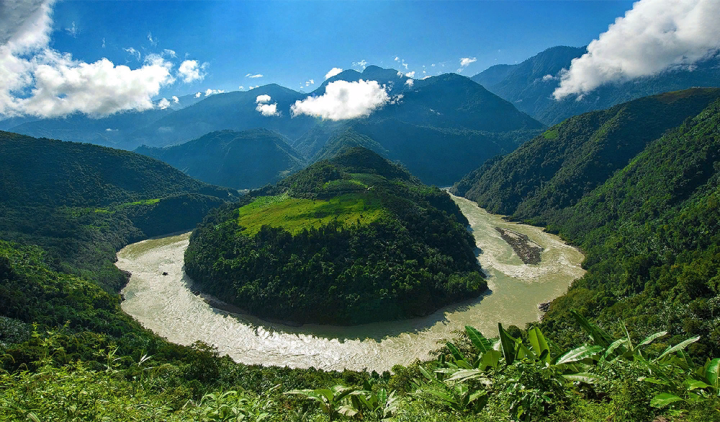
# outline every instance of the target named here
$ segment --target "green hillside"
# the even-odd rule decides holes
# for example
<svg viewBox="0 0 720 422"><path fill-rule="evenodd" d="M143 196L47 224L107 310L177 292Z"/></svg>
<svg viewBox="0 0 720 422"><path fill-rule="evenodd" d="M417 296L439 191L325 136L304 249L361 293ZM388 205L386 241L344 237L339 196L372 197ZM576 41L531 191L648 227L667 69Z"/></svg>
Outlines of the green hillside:
<svg viewBox="0 0 720 422"><path fill-rule="evenodd" d="M636 336L665 329L675 340L701 334L703 338L690 348L695 354L714 356L720 354L720 331L716 323L720 248L718 203L720 168L720 103L718 90L687 90L639 100L599 113L592 113L569 119L513 153L478 170L475 176L480 182L465 191L465 195L494 210L544 225L585 250L587 274L573 285L567 294L555 300L543 320L543 326L563 338L567 345L577 341L577 327L571 324L570 310L577 310L620 333L619 320L634 328ZM714 98L713 102L695 115L690 114ZM613 139L613 133L624 134Z"/></svg>
<svg viewBox="0 0 720 422"><path fill-rule="evenodd" d="M659 137L667 130L679 125L686 119L694 116L720 96L720 89L692 89L644 98L619 105L604 111L587 113L570 119L553 127L508 155L469 174L454 186L454 192L472 199L490 211L540 223L547 222L557 211L571 206L604 182L616 171L622 168L651 142Z"/></svg>
<svg viewBox="0 0 720 422"><path fill-rule="evenodd" d="M113 264L116 251L126 244L148 237L193 228L210 209L238 196L235 191L202 183L157 160L134 153L86 144L32 138L7 132L0 132L0 216L0 238L43 247L47 252L54 269L85 276L111 291L125 284L126 278Z"/></svg>
<svg viewBox="0 0 720 422"><path fill-rule="evenodd" d="M280 179L303 167L305 160L286 143L286 139L274 132L263 129L256 129L239 132L227 130L207 134L195 140L169 147L161 148L140 147L134 152L156 158L169 164L190 176L207 183L239 189L252 189L276 182Z"/></svg>
<svg viewBox="0 0 720 422"><path fill-rule="evenodd" d="M425 315L447 304L479 295L486 287L475 257L473 237L463 228L467 221L446 193L423 185L406 171L364 148L352 148L330 160L321 161L281 181L277 186L252 193L236 204L226 206L211 214L192 236L185 257L186 271L204 290L253 314L269 318L305 323L355 324Z"/></svg>

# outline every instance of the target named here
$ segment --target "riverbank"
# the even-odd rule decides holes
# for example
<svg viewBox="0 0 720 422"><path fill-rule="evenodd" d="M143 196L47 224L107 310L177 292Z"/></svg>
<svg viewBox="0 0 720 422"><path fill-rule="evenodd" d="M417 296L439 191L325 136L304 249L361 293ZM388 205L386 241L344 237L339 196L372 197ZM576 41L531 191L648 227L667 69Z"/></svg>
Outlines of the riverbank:
<svg viewBox="0 0 720 422"><path fill-rule="evenodd" d="M539 320L542 313L537 306L564 293L572 281L584 273L580 265L584 257L579 251L539 228L505 221L499 216L487 213L466 199L453 197L467 218L478 249L478 258L487 276L490 293L479 298L447 307L423 318L346 327L307 324L300 327L294 327L212 307L199 295L194 294L193 282L183 271L183 253L188 244L189 233L167 238L149 240L128 246L119 252L117 266L132 273L131 280L123 291L126 298L121 307L147 328L175 343L189 345L199 340L216 347L219 353L242 363L336 370L348 369L386 371L396 364L408 364L416 359L430 359L428 352L438 348L438 342L455 337L453 331L464 329L464 325L472 325L488 336L497 336L497 324L524 326L528 322ZM521 233L543 248L541 263L535 265L524 264L510 246L501 237L495 226Z"/></svg>

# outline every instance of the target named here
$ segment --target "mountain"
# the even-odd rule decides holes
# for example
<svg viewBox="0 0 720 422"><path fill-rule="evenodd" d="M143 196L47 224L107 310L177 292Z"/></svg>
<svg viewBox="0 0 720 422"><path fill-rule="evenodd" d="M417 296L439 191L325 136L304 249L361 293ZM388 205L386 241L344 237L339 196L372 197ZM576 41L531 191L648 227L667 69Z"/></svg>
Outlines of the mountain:
<svg viewBox="0 0 720 422"><path fill-rule="evenodd" d="M665 94L631 102L604 112L593 112L569 119L505 157L488 164L479 172L480 180L466 195L496 209L501 209L515 217L541 223L582 249L586 255L586 275L573 283L567 294L555 300L543 318L542 327L559 334L561 345L578 341L577 325L569 323L573 309L618 334L627 326L632 336L639 337L660 330L668 330L670 343L698 335L701 340L689 347L692 353L711 356L720 354L720 331L715 320L717 296L720 292L720 206L720 89L696 89Z"/></svg>
<svg viewBox="0 0 720 422"><path fill-rule="evenodd" d="M192 235L185 257L186 271L202 289L254 315L297 323L356 324L413 317L428 314L447 304L477 296L487 287L474 254L475 241L465 228L467 221L446 192L423 185L407 171L365 148L349 148L333 159L321 161L281 181L275 186L252 192L238 204L227 205L212 213Z"/></svg>
<svg viewBox="0 0 720 422"><path fill-rule="evenodd" d="M451 185L480 163L499 154L511 152L524 142L539 133L543 125L516 109L513 105L493 94L469 79L455 74L447 74L416 81L413 87L403 91L402 97L365 118L342 123L318 125L295 142L293 146L311 161L326 157L322 151L331 138L341 135L350 127L355 134L369 138L380 147L367 146L389 159L399 161L424 182L441 186Z"/></svg>
<svg viewBox="0 0 720 422"><path fill-rule="evenodd" d="M331 159L341 154L344 150L356 147L362 147L378 154L383 157L387 157L389 153L384 147L369 137L358 133L352 127L348 127L344 131L333 134L323 148L315 156L314 161L318 161Z"/></svg>
<svg viewBox="0 0 720 422"><path fill-rule="evenodd" d="M410 87L406 82L411 79L401 72L394 69L387 69L372 65L365 67L362 73L351 69L345 70L338 74L325 80L311 95L319 96L324 94L327 85L332 82L339 81L356 82L360 80L371 81L377 81L381 86L385 86L387 91L391 95L396 95L406 90Z"/></svg>
<svg viewBox="0 0 720 422"><path fill-rule="evenodd" d="M604 85L580 98L570 97L557 102L551 94L559 86L560 80L559 76L562 69L569 69L572 60L585 54L586 48L558 46L549 49L516 65L502 65L494 66L472 77L472 79L500 97L510 102L520 110L548 125L559 123L567 118L591 111L605 109L621 103L647 96L695 87L720 87L720 56L715 56L689 67L672 69L655 76L639 78L627 82Z"/></svg>
<svg viewBox="0 0 720 422"><path fill-rule="evenodd" d="M210 132L222 130L233 130L238 131L261 128L275 131L288 138L294 140L312 128L316 119L306 116L290 116L290 106L299 100L305 99L307 95L275 84L271 84L250 90L218 94L210 96L198 103L168 115L140 129L133 134L134 147L142 145L157 147L179 144L198 138ZM257 98L263 94L271 97L269 104L277 104L278 115L266 116L257 111Z"/></svg>
<svg viewBox="0 0 720 422"><path fill-rule="evenodd" d="M0 238L26 244L39 245L48 253L56 269L80 275L93 272L95 281L110 290L122 285L127 279L113 264L116 250L128 243L150 237L193 228L211 208L238 197L235 191L202 183L160 161L135 153L92 145L34 138L7 132L0 132L0 216Z"/></svg>
<svg viewBox="0 0 720 422"><path fill-rule="evenodd" d="M178 145L162 148L139 147L135 152L159 159L182 171L190 176L208 183L238 189L254 189L277 181L304 166L304 159L286 143L286 139L274 132L264 129L256 129L238 132L228 130L210 133L198 139Z"/></svg>
<svg viewBox="0 0 720 422"><path fill-rule="evenodd" d="M20 124L9 129L12 132L34 137L57 139L74 142L81 142L126 149L128 144L131 143L132 134L137 128L145 126L171 113L172 109L152 109L142 112L132 111L119 113L103 118L96 119L82 114L74 114L66 117L49 119L40 119Z"/></svg>
<svg viewBox="0 0 720 422"><path fill-rule="evenodd" d="M553 127L511 153L470 173L454 186L453 191L474 200L491 212L509 215L514 218L544 223L559 210L572 206L612 176L614 172L624 167L651 142L658 138L667 130L679 125L686 119L696 115L720 96L720 89L693 89L663 94L644 98L616 106L604 111L591 112L571 118Z"/></svg>

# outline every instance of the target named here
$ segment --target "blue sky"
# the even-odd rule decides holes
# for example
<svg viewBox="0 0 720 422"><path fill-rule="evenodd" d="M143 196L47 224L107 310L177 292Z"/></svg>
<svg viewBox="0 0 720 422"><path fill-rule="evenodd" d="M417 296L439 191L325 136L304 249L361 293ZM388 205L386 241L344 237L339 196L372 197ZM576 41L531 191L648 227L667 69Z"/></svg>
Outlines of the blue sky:
<svg viewBox="0 0 720 422"><path fill-rule="evenodd" d="M163 86L158 97L178 96L208 89L237 90L240 85L245 87L276 83L298 90L310 91L319 85L330 68L360 68L355 63L362 62L404 70L395 56L404 61L417 77L458 71L461 58L477 58L461 72L469 77L495 64L519 62L547 48L558 45L583 46L596 38L616 19L632 8L632 1L539 1L189 1L62 1L53 5L53 31L50 36L50 46L57 51L71 53L74 59L91 63L104 57L116 64L138 69L147 55L169 49L177 53L176 63L188 59L206 63L204 79L185 83L181 81ZM126 50L131 48L140 53L140 60ZM262 74L263 78L247 78L247 74ZM316 83L305 88L306 82L311 80Z"/></svg>

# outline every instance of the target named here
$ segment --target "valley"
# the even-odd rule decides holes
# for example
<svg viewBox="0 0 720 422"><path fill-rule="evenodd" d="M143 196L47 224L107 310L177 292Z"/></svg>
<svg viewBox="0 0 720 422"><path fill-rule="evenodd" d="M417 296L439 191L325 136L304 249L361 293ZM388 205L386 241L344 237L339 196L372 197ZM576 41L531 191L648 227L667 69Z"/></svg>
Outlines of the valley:
<svg viewBox="0 0 720 422"><path fill-rule="evenodd" d="M310 324L295 327L265 321L252 316L232 314L213 308L192 292L198 288L183 270L184 252L187 247L189 234L147 240L126 246L118 254L117 267L133 274L123 292L125 299L122 303L123 310L159 335L175 343L188 345L201 340L216 347L218 352L244 364L273 365L341 371L345 369L386 372L396 365L408 365L417 359L426 360L439 341L453 337L453 331L464 329L464 325L473 325L489 337L497 336L497 322L521 327L540 318L539 303L550 301L563 294L572 282L584 274L580 265L584 258L580 252L539 228L505 221L499 216L487 213L466 198L452 197L468 219L477 247L477 257L487 276L489 292L479 298L446 307L426 317L392 322L385 322L346 327ZM542 262L537 265L525 265L497 232L495 226L523 234L543 247Z"/></svg>

